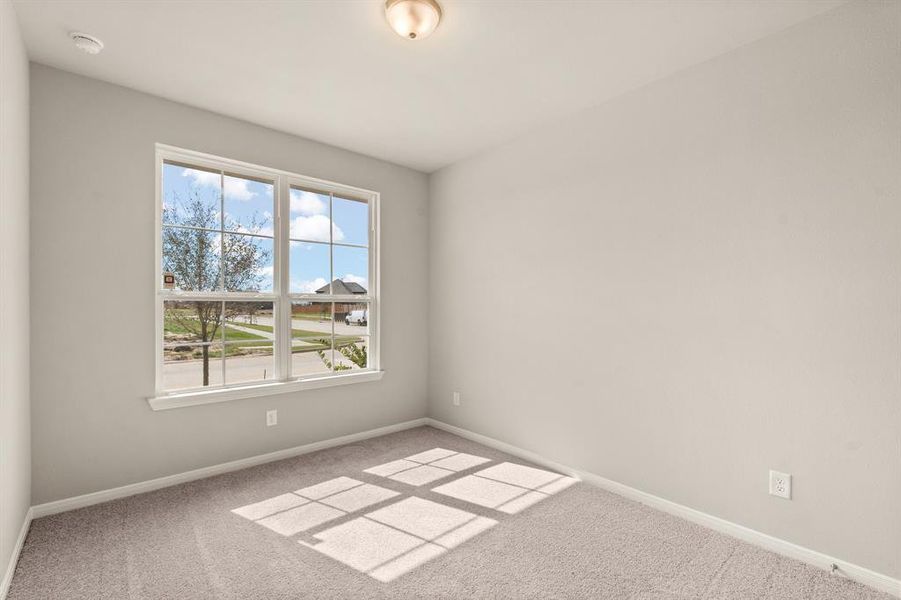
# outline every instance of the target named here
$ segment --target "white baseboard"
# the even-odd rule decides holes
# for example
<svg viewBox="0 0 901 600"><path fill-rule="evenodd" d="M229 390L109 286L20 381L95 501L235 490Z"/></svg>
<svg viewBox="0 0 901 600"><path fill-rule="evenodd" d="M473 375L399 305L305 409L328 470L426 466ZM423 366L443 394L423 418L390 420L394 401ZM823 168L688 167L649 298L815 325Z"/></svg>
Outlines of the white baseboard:
<svg viewBox="0 0 901 600"><path fill-rule="evenodd" d="M901 597L901 581L874 571L772 536L677 503L659 497L591 473L572 468L549 460L535 453L489 437L427 417L428 425L496 449L570 476L576 477L590 484L703 526L768 550L828 571L832 571L832 565L838 565L835 575L845 577L894 596Z"/></svg>
<svg viewBox="0 0 901 600"><path fill-rule="evenodd" d="M0 582L0 600L5 600L7 596L17 564L33 517L33 510L29 507L24 519L17 539L2 579Z"/></svg>
<svg viewBox="0 0 901 600"><path fill-rule="evenodd" d="M422 418L414 420L287 449L133 484L33 506L28 513L6 572L0 586L0 600L4 600L31 520L37 518L221 474L396 432L424 425L429 425L579 479L601 488L785 556L795 559L831 572L832 564L838 565L837 574L901 598L901 581L859 566L650 494L591 473L583 471L549 460L538 454L486 436L430 418Z"/></svg>
<svg viewBox="0 0 901 600"><path fill-rule="evenodd" d="M388 434L428 424L426 417L396 424L264 454L137 483L50 502L33 506L32 511L33 518L38 518L155 490L267 463Z"/></svg>

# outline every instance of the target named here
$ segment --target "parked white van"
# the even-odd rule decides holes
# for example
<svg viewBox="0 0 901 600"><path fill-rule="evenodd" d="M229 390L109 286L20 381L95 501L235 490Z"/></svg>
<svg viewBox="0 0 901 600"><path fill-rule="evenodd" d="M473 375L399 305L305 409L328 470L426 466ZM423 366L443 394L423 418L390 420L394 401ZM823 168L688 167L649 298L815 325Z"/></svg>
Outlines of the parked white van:
<svg viewBox="0 0 901 600"><path fill-rule="evenodd" d="M345 318L346 325L350 325L354 324L363 326L367 325L368 319L368 310L354 310L347 314Z"/></svg>

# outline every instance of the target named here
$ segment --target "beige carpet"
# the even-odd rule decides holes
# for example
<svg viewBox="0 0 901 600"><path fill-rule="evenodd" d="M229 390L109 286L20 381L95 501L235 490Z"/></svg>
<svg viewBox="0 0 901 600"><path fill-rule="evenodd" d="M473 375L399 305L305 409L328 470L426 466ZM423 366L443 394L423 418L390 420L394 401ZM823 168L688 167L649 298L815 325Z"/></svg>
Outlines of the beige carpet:
<svg viewBox="0 0 901 600"><path fill-rule="evenodd" d="M887 595L754 547L455 436L424 427L37 520L32 525L12 583L9 599L147 599L432 598L793 599L809 598L890 599Z"/></svg>

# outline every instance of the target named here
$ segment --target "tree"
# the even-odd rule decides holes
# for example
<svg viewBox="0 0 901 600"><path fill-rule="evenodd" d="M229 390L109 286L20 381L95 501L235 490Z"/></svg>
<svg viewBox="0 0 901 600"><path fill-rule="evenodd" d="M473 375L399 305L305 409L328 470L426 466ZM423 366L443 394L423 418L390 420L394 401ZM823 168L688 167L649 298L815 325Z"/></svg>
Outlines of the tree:
<svg viewBox="0 0 901 600"><path fill-rule="evenodd" d="M315 351L319 357L329 370L333 370L333 366L335 371L346 370L351 369L348 366L340 364L333 365L332 360L326 357L324 350L320 349ZM323 338L322 339L314 340L319 344L326 346L331 346L331 340Z"/></svg>
<svg viewBox="0 0 901 600"><path fill-rule="evenodd" d="M360 368L366 368L368 360L366 345L359 345L352 343L334 348L349 360L355 364ZM332 370L333 364L331 360L326 357L324 350L319 350L315 351L329 370ZM334 364L334 371L348 370L353 367L340 364ZM322 338L316 341L320 344L327 346L331 345L329 339Z"/></svg>
<svg viewBox="0 0 901 600"><path fill-rule="evenodd" d="M346 358L361 368L367 368L368 357L367 348L364 344L351 343L351 344L337 348Z"/></svg>
<svg viewBox="0 0 901 600"><path fill-rule="evenodd" d="M255 238L244 235L222 235L219 230L222 223L225 230L246 233L259 233L263 224L254 216L246 226L227 216L221 224L218 203L204 202L198 190L185 200L175 195L171 204L167 203L163 210L163 270L174 274L176 285L182 291L210 292L219 291L258 291L263 280L261 270L270 263L270 252L256 243ZM210 342L214 341L225 320L241 311L248 304L217 301L187 301L176 303L173 308L167 309L165 318L177 324L179 328L193 335L202 342L203 386L209 386Z"/></svg>

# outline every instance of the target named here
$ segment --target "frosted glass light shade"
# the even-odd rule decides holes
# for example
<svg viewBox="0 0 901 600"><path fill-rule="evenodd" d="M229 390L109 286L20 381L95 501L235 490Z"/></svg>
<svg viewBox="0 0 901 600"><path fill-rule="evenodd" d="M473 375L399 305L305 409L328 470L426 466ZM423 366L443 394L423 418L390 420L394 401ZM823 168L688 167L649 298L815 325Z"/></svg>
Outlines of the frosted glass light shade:
<svg viewBox="0 0 901 600"><path fill-rule="evenodd" d="M396 33L402 37L413 40L425 38L437 28L442 14L440 6L435 0L387 0L385 8L387 20Z"/></svg>

